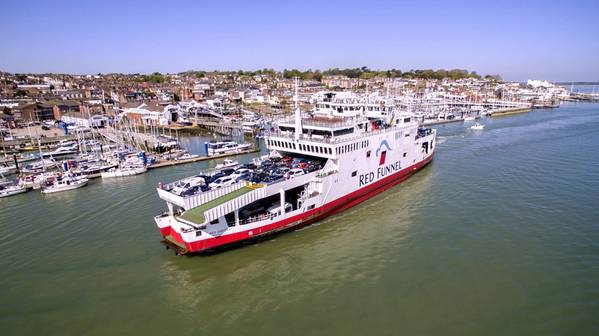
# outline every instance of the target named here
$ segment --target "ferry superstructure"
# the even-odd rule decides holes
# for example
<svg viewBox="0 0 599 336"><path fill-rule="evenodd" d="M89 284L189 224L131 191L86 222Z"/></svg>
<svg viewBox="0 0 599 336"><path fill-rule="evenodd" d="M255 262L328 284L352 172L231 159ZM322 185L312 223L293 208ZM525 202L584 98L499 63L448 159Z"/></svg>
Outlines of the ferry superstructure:
<svg viewBox="0 0 599 336"><path fill-rule="evenodd" d="M319 107L309 115L302 115L297 107L293 119L278 121L278 130L264 139L271 157L283 157L283 162L318 162L306 169L300 174L278 178L269 178L262 182L240 181L232 185L187 196L181 196L171 192L174 184L160 185L156 188L160 198L166 201L168 210L154 218L166 245L176 248L181 253L198 252L306 225L347 209L401 182L429 163L433 159L436 143L436 130L420 127L411 113L398 113L389 102L373 104L385 115L366 112L370 102L355 101L348 105L348 110L322 107L323 111L318 111ZM274 159L269 164L276 163L282 160Z"/></svg>

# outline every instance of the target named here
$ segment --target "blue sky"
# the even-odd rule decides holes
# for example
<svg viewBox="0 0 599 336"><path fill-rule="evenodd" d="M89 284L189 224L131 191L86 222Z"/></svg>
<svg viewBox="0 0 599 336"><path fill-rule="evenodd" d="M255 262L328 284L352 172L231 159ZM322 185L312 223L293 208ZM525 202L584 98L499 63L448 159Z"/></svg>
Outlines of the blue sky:
<svg viewBox="0 0 599 336"><path fill-rule="evenodd" d="M266 67L280 70L285 68L318 69L368 66L374 69L466 68L484 74L500 74L508 80L545 79L553 81L599 81L599 1L365 1L159 1L22 1L1 0L0 8L0 70L14 72L62 72L73 73L124 72L128 73L177 72L191 69L252 70Z"/></svg>

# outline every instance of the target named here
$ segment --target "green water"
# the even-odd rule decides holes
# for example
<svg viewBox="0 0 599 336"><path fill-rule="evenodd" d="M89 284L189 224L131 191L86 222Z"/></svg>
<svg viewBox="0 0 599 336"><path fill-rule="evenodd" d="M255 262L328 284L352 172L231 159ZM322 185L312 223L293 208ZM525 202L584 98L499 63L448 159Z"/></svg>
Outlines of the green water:
<svg viewBox="0 0 599 336"><path fill-rule="evenodd" d="M439 142L434 162L409 180L344 213L307 228L255 244L207 257L178 257L163 248L151 217L165 208L153 189L159 180L166 182L185 177L213 163L201 163L157 170L141 176L116 180L95 180L87 187L72 192L46 195L33 192L0 200L0 331L2 335L331 335L475 335L599 335L599 105L569 104L558 109L538 110L525 114L482 120L488 127L482 132L469 131L462 123L439 126Z"/></svg>

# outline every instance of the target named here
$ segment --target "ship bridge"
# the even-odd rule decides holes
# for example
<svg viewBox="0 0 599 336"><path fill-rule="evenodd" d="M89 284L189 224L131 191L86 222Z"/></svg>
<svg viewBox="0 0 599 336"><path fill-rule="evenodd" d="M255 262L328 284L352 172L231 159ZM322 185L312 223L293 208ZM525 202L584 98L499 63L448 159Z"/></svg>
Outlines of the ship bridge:
<svg viewBox="0 0 599 336"><path fill-rule="evenodd" d="M283 152L334 159L343 151L338 147L350 146L355 149L368 147L369 143L368 137L373 135L405 128L413 128L417 126L417 121L413 114L408 112L403 112L397 116L393 115L386 120L380 119L370 119L364 116L354 117L329 117L315 116L302 118L299 124L302 132L295 132L299 129L296 121L292 119L286 119L278 122L278 131L274 132L265 140L268 149Z"/></svg>

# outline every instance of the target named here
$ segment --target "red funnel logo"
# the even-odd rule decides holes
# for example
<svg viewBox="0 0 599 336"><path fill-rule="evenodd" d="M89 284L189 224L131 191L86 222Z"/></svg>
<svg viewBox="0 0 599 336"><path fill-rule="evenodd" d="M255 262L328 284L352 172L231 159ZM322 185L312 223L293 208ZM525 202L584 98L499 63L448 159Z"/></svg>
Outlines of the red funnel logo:
<svg viewBox="0 0 599 336"><path fill-rule="evenodd" d="M379 157L379 165L381 165L385 164L386 157L386 153L389 149L389 152L391 149L387 141L388 140L383 140L376 151L376 156Z"/></svg>
<svg viewBox="0 0 599 336"><path fill-rule="evenodd" d="M386 151L382 151L380 156L379 165L379 166L385 164L386 156Z"/></svg>

